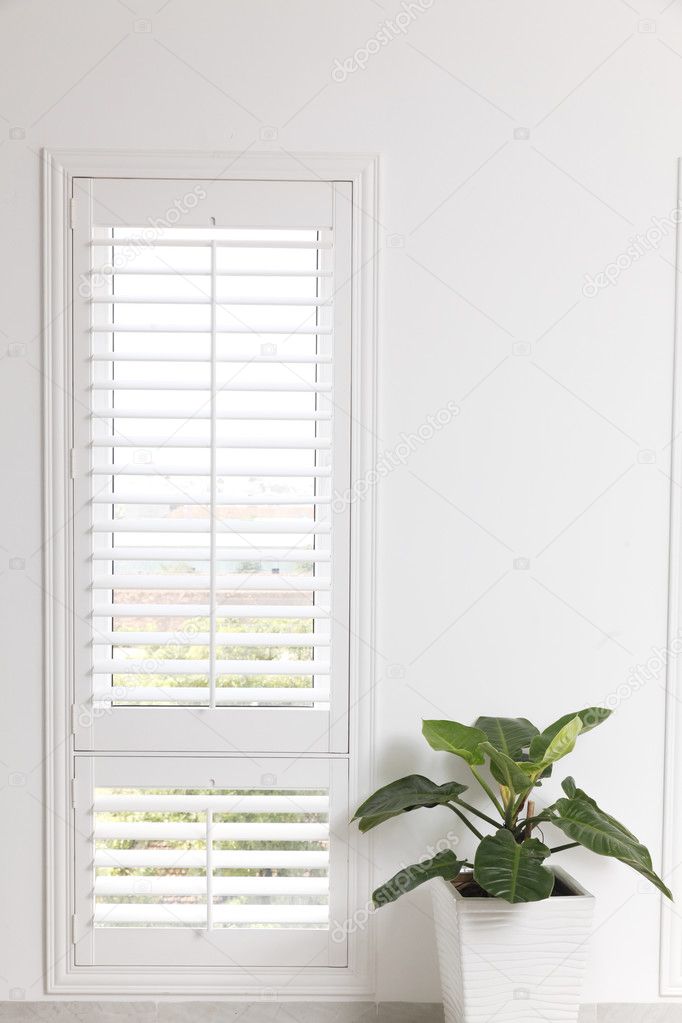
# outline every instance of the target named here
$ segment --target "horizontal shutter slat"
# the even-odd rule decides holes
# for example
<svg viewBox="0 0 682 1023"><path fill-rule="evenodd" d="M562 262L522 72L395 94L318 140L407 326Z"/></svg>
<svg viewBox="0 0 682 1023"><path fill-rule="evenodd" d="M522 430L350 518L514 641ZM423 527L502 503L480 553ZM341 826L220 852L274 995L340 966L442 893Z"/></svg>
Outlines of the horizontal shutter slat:
<svg viewBox="0 0 682 1023"><path fill-rule="evenodd" d="M165 334L209 334L213 333L212 329L203 325L179 326L146 325L142 324L132 325L118 323L97 324L89 329L92 334L118 334L125 333L148 334L160 333ZM326 336L332 333L331 327L325 327L318 324L311 327L300 326L280 327L269 325L252 326L241 324L237 327L215 327L215 333L219 335L225 334L282 335L290 336L301 335Z"/></svg>
<svg viewBox="0 0 682 1023"><path fill-rule="evenodd" d="M212 551L207 547L150 547L116 547L93 551L92 559L96 561L146 561L150 560L167 562L178 561L210 561ZM218 547L215 552L215 561L281 561L321 563L328 562L332 556L330 551L301 548L293 546L286 548L268 548L249 546L247 547Z"/></svg>
<svg viewBox="0 0 682 1023"><path fill-rule="evenodd" d="M251 352L216 355L216 363L243 363L253 367L261 365L279 365L294 364L327 365L332 363L331 356L286 354L278 355L258 355ZM117 353L94 354L91 359L95 363L121 363L144 362L210 364L210 357L198 355L189 350L185 353L175 353L171 354L154 352L130 353L123 354Z"/></svg>
<svg viewBox="0 0 682 1023"><path fill-rule="evenodd" d="M129 659L117 658L94 660L92 671L96 674L115 674L141 676L166 675L186 675L205 674L208 669L208 660L172 659L152 656L148 658ZM328 674L329 668L328 662L303 660L297 661L273 660L216 660L215 665L216 674L261 675L283 675L306 676L314 674L323 675Z"/></svg>
<svg viewBox="0 0 682 1023"><path fill-rule="evenodd" d="M93 608L93 616L118 617L173 617L177 618L206 617L210 612L207 604L145 604L119 603L97 604ZM217 620L228 618L261 618L324 619L329 618L330 611L322 606L262 605L225 605L218 606Z"/></svg>
<svg viewBox="0 0 682 1023"><path fill-rule="evenodd" d="M136 448L153 448L172 449L193 448L206 449L207 441L197 438L181 438L176 433L168 439L161 437L122 437L114 436L102 438L94 438L90 445L95 448L115 449ZM216 449L242 450L259 449L295 449L326 450L331 447L329 439L275 437L271 436L262 438L239 438L221 441L216 444Z"/></svg>
<svg viewBox="0 0 682 1023"><path fill-rule="evenodd" d="M173 269L124 267L114 269L109 264L89 270L90 275L96 277L104 277L116 275L129 276L169 276L186 278L197 277L211 277L211 270L192 267ZM235 269L218 269L215 277L271 278L275 277L288 278L328 278L332 276L332 271L324 269L258 269L239 268Z"/></svg>
<svg viewBox="0 0 682 1023"><path fill-rule="evenodd" d="M183 239L176 238L170 239L157 237L148 239L131 236L127 237L116 236L109 238L92 238L90 244L92 248L109 247L129 247L149 249L158 248L181 248L196 247L209 249L214 245L218 248L259 249L328 249L332 247L331 242L316 240L307 241L286 239L280 240L263 239L253 240L230 240L222 238L193 239L189 238Z"/></svg>
<svg viewBox="0 0 682 1023"><path fill-rule="evenodd" d="M295 814L308 813L326 814L329 809L329 797L324 795L294 794L246 795L242 793L231 795L210 795L185 793L181 794L95 794L93 808L95 812L173 812L200 813L209 809L217 813L256 814L271 813L278 814L291 813Z"/></svg>
<svg viewBox="0 0 682 1023"><path fill-rule="evenodd" d="M214 877L212 884L214 896L326 895L329 888L328 879L323 877L307 878L302 877L284 878L258 877ZM204 895L206 890L206 879L201 877L162 876L143 880L137 877L100 877L95 881L94 896L149 895L159 896L174 895ZM178 866L183 862L180 858Z"/></svg>
<svg viewBox="0 0 682 1023"><path fill-rule="evenodd" d="M216 305L220 308L235 306L255 306L310 307L329 307L333 304L331 299L322 299L302 296L298 298L276 297L238 297L230 296L225 298L218 297ZM106 295L102 296L93 296L90 300L93 304L122 305L140 304L165 305L211 305L211 297L178 297Z"/></svg>
<svg viewBox="0 0 682 1023"><path fill-rule="evenodd" d="M206 919L206 907L201 904L194 906L180 903L169 905L110 904L96 904L94 912L94 923L159 923L169 925L180 923L190 924L195 923L201 924ZM218 923L262 924L267 923L327 923L329 910L324 906L295 905L289 906L273 905L269 906L253 905L235 906L215 905L213 909L213 920Z"/></svg>
<svg viewBox="0 0 682 1023"><path fill-rule="evenodd" d="M218 396L232 392L295 393L327 393L332 391L332 385L324 383L310 384L303 381L294 381L287 383L264 382L247 384L236 381L218 388ZM90 386L97 391L111 391L144 390L158 392L186 391L209 392L210 387L185 381L153 382L138 381L96 381ZM184 411L183 416L191 419L191 412Z"/></svg>
<svg viewBox="0 0 682 1023"><path fill-rule="evenodd" d="M311 633L254 633L222 632L217 633L215 639L218 647L321 647L329 645L329 637ZM117 646L153 645L188 646L209 644L210 634L206 632L190 632L186 634L175 632L121 632L112 631L95 633L93 641L96 645L106 643Z"/></svg>
<svg viewBox="0 0 682 1023"><path fill-rule="evenodd" d="M100 409L92 416L95 422L117 419L164 419L173 420L177 419L197 421L210 420L210 413L201 409L195 412L177 409L170 406L161 410L149 408L145 409ZM245 411L218 411L216 417L217 421L257 421L271 422L276 421L327 422L331 420L331 412L301 410L296 412L271 409L260 413Z"/></svg>
<svg viewBox="0 0 682 1023"><path fill-rule="evenodd" d="M93 476L117 476L206 477L211 475L210 470L199 468L192 464L172 465L163 465L155 464L153 470L146 464L129 464L124 465L93 467L90 471ZM244 466L221 467L217 474L222 477L273 477L282 478L297 477L322 478L331 476L331 467L327 466L313 468L300 466L272 465L260 467L255 463Z"/></svg>
<svg viewBox="0 0 682 1023"><path fill-rule="evenodd" d="M207 705L210 695L208 687L117 686L112 688L95 689L94 698L97 703L149 703L191 705ZM320 704L329 702L329 687L316 686L309 688L299 688L289 687L285 689L266 686L257 688L217 686L215 696L217 706L230 706L261 703L274 704L294 704L313 703Z"/></svg>
<svg viewBox="0 0 682 1023"><path fill-rule="evenodd" d="M269 495L260 495L256 497L235 497L221 498L214 502L215 507L258 507L270 505L275 505L283 507L329 505L332 498L319 496L293 497L288 494L285 498L273 497ZM124 495L114 494L99 494L93 498L92 504L169 504L168 499L153 493L137 491L133 494ZM206 507L209 502L195 499L190 496L182 494L182 500L172 503L185 507Z"/></svg>
<svg viewBox="0 0 682 1023"><path fill-rule="evenodd" d="M327 851L306 850L300 851L260 849L232 851L213 850L214 869L324 869L328 866L329 856ZM184 849L100 849L95 849L94 860L96 866L108 868L127 868L182 867L192 869L205 867L206 857L203 851Z"/></svg>
<svg viewBox="0 0 682 1023"><path fill-rule="evenodd" d="M210 529L210 522L206 519L119 519L109 522L94 522L92 528L95 533L113 534L121 532L148 533L207 533ZM326 522L315 522L306 519L296 520L262 520L258 521L219 519L216 524L218 532L224 534L322 534L330 532L330 524Z"/></svg>
<svg viewBox="0 0 682 1023"><path fill-rule="evenodd" d="M326 842L330 836L327 824L289 822L281 823L214 823L212 832L214 841L293 842ZM159 841L163 839L184 840L204 840L206 833L205 823L179 823L174 821L134 822L113 822L96 818L94 828L95 839L136 840Z"/></svg>
<svg viewBox="0 0 682 1023"><path fill-rule="evenodd" d="M263 591L284 591L293 590L303 592L315 590L326 590L330 588L330 580L308 576L291 576L271 574L264 577L246 572L242 574L217 575L214 580L217 590L228 590L239 589L244 592ZM168 590L177 589L208 589L210 584L209 574L184 574L148 575L141 573L126 575L95 576L91 584L96 589L141 589L145 590L158 589Z"/></svg>

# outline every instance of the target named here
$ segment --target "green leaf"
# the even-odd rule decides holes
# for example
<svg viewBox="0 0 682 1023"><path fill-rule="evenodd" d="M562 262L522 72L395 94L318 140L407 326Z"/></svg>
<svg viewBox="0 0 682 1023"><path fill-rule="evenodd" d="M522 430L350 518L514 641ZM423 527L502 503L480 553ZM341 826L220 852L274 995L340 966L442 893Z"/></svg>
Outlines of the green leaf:
<svg viewBox="0 0 682 1023"><path fill-rule="evenodd" d="M632 834L621 822L600 808L592 798L583 789L579 789L573 777L564 777L561 786L567 797L571 799L583 799L606 817L611 823L611 824L634 842L639 842L637 836Z"/></svg>
<svg viewBox="0 0 682 1023"><path fill-rule="evenodd" d="M473 726L485 732L489 742L497 749L504 753L513 760L519 760L523 750L527 748L534 737L539 734L538 729L531 722L524 718L484 717L479 717Z"/></svg>
<svg viewBox="0 0 682 1023"><path fill-rule="evenodd" d="M546 748L541 762L543 769L569 754L574 749L577 738L582 731L582 720L577 714L563 726L550 741Z"/></svg>
<svg viewBox="0 0 682 1023"><path fill-rule="evenodd" d="M395 781L381 788L363 802L354 815L353 820L360 820L360 831L365 832L393 817L421 807L430 808L456 800L468 787L453 781L439 786L425 776L411 775Z"/></svg>
<svg viewBox="0 0 682 1023"><path fill-rule="evenodd" d="M511 790L517 795L530 789L534 783L522 767L505 754L497 749L490 742L482 742L479 748L489 755L491 766L491 772L496 780L502 785Z"/></svg>
<svg viewBox="0 0 682 1023"><path fill-rule="evenodd" d="M665 895L672 900L672 894L653 870L650 852L620 822L600 809L596 802L576 788L573 797L559 799L554 806L557 814L552 821L566 836L599 855L610 856L631 867L651 882Z"/></svg>
<svg viewBox="0 0 682 1023"><path fill-rule="evenodd" d="M489 895L514 903L541 901L551 896L554 885L554 874L543 865L543 861L550 853L549 848L536 839L529 839L520 844L516 842L511 832L501 828L495 835L485 837L481 842L476 853L474 864L474 878Z"/></svg>
<svg viewBox="0 0 682 1023"><path fill-rule="evenodd" d="M487 739L486 733L480 729L449 720L423 720L422 733L433 750L450 752L460 757L470 764L478 765L483 764L485 759L478 747Z"/></svg>
<svg viewBox="0 0 682 1023"><path fill-rule="evenodd" d="M565 793L569 798L573 798L578 790L577 790L574 779L569 776L562 783L562 788Z"/></svg>
<svg viewBox="0 0 682 1023"><path fill-rule="evenodd" d="M404 868L373 892L372 899L375 906L380 907L394 901L404 894L412 890L430 879L441 877L447 880L454 880L461 871L466 861L456 859L455 853L450 850L443 850L431 859Z"/></svg>
<svg viewBox="0 0 682 1023"><path fill-rule="evenodd" d="M530 745L530 760L538 763L543 759L548 746L554 737L571 721L576 717L580 718L582 726L581 734L588 732L599 725L611 715L612 711L597 707L591 707L574 713L566 714L550 725L540 734L534 737Z"/></svg>
<svg viewBox="0 0 682 1023"><path fill-rule="evenodd" d="M598 811L618 829L636 843L639 841L635 835L616 819L599 808L596 802L581 789L577 788L573 777L568 777L562 783L562 788L569 798L579 798L585 801Z"/></svg>
<svg viewBox="0 0 682 1023"><path fill-rule="evenodd" d="M533 784L538 783L539 779L546 777L551 771L553 763L565 756L574 749L576 740L582 729L582 725L580 717L576 715L565 724L548 743L541 760L537 761L532 760L521 764L521 768L527 773Z"/></svg>

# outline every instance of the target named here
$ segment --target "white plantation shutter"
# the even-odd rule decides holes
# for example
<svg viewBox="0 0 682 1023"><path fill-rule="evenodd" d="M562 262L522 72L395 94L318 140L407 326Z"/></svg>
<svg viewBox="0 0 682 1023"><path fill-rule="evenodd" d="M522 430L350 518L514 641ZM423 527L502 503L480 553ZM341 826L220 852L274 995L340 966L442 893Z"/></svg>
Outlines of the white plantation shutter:
<svg viewBox="0 0 682 1023"><path fill-rule="evenodd" d="M351 481L351 184L344 182L140 180L78 179L73 230L72 452L73 734L72 768L73 960L74 967L235 970L347 966L346 942L337 924L348 916L348 775L350 510L334 497L347 492Z"/></svg>
<svg viewBox="0 0 682 1023"><path fill-rule="evenodd" d="M163 955L175 964L233 967L282 966L340 966L346 962L346 947L330 924L344 919L347 870L345 843L336 839L346 827L347 762L343 761L269 759L266 767L250 758L80 757L76 761L74 802L79 821L76 837L76 960L79 965L155 965Z"/></svg>
<svg viewBox="0 0 682 1023"><path fill-rule="evenodd" d="M333 494L346 492L350 479L350 185L315 182L162 182L101 179L83 183L74 233L75 414L73 455L77 540L76 747L83 750L207 751L252 749L275 752L347 750L349 513L332 509Z"/></svg>

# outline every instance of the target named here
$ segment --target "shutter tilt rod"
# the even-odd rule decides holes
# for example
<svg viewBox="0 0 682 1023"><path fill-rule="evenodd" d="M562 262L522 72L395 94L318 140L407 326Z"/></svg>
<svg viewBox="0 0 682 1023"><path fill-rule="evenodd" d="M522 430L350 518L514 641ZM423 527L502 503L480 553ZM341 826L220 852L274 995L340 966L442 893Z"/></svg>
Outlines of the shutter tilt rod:
<svg viewBox="0 0 682 1023"><path fill-rule="evenodd" d="M207 931L213 930L213 850L212 843L213 839L212 835L213 829L213 811L210 809L206 809L206 888L207 910Z"/></svg>
<svg viewBox="0 0 682 1023"><path fill-rule="evenodd" d="M217 420L216 403L217 382L216 375L217 352L216 313L216 245L214 240L211 244L211 311L210 386L211 390L210 401L210 506L210 585L209 600L210 608L209 633L209 708L213 710L216 706L216 631L217 627L216 556L216 523L215 519L217 495Z"/></svg>

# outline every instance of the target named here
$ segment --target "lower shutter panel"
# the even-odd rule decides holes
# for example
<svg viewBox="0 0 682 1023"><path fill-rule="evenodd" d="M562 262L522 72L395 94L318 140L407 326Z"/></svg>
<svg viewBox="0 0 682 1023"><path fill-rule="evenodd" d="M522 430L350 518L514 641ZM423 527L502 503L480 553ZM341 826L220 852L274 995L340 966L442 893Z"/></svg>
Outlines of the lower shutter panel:
<svg viewBox="0 0 682 1023"><path fill-rule="evenodd" d="M236 758L184 759L80 756L77 761L76 799L81 821L91 821L91 828L79 836L77 853L79 956L85 965L154 964L161 948L180 965L208 959L208 965L338 965L345 960L345 942L338 942L338 923L344 919L346 852L343 842L334 838L334 828L346 826L346 763L315 760L249 762Z"/></svg>

